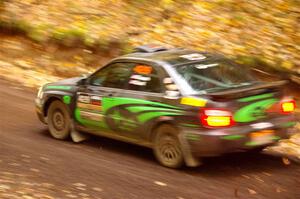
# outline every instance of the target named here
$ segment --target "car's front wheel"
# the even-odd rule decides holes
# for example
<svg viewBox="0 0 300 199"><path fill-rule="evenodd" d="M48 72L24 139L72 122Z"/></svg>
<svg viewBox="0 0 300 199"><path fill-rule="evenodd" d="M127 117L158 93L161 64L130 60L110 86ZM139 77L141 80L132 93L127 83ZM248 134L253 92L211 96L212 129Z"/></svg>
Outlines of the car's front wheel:
<svg viewBox="0 0 300 199"><path fill-rule="evenodd" d="M154 141L154 145L153 150L157 160L164 166L171 168L180 168L184 163L184 159L183 155L178 138L178 130L174 127L170 125L164 124L160 126L159 126L157 130L156 131L156 135Z"/></svg>
<svg viewBox="0 0 300 199"><path fill-rule="evenodd" d="M68 111L66 105L62 103L63 102L57 100L57 101L52 102L48 110L48 116L47 118L48 122L48 126L50 133L54 138L64 140L62 139L66 139L70 136L71 122L70 116Z"/></svg>

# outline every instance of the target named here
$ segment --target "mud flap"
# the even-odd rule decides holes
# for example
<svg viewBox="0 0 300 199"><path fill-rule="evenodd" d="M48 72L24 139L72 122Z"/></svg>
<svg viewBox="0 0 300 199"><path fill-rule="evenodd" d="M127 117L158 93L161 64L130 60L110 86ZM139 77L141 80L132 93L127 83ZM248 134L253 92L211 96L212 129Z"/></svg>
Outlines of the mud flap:
<svg viewBox="0 0 300 199"><path fill-rule="evenodd" d="M187 166L192 167L196 167L201 165L202 163L199 158L195 158L192 153L190 147L185 138L184 133L180 133L178 136L178 137L181 147L184 156L184 160Z"/></svg>
<svg viewBox="0 0 300 199"><path fill-rule="evenodd" d="M89 139L90 136L86 134L82 133L79 132L75 130L74 126L74 122L72 122L71 127L71 138L73 142L78 143L86 140Z"/></svg>

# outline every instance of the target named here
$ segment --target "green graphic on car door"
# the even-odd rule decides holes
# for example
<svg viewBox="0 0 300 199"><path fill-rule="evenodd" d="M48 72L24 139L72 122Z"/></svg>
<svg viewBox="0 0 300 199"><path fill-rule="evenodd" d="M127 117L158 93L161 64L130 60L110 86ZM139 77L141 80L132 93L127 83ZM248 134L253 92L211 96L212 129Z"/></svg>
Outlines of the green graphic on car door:
<svg viewBox="0 0 300 199"><path fill-rule="evenodd" d="M138 127L153 119L155 119L161 116L171 116L182 115L185 113L177 107L162 103L139 99L131 98L115 97L113 98L103 98L103 111L106 116L106 122L109 127L113 130L120 131L120 130L127 131L132 131Z"/></svg>
<svg viewBox="0 0 300 199"><path fill-rule="evenodd" d="M157 118L161 116L173 116L184 115L184 111L181 110L177 107L162 103L139 99L132 98L114 97L107 98L103 97L101 100L101 113L97 114L101 114L105 119L97 121L93 118L85 118L82 114L82 108L77 106L75 113L76 119L81 123L88 126L108 127L112 130L117 131L132 131L138 127L153 119ZM86 101L89 102L89 100Z"/></svg>

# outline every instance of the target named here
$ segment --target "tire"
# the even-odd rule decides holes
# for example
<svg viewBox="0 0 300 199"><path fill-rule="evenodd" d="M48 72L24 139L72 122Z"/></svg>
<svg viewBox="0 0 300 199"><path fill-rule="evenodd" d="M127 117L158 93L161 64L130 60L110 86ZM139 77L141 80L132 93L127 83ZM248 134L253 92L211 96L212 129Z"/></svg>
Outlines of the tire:
<svg viewBox="0 0 300 199"><path fill-rule="evenodd" d="M178 130L174 127L170 125L163 124L157 128L156 133L154 140L154 146L153 148L154 154L156 158L160 164L166 167L173 168L178 168L182 167L184 163L184 159L180 144L178 138Z"/></svg>
<svg viewBox="0 0 300 199"><path fill-rule="evenodd" d="M71 126L71 121L69 113L66 106L62 102L57 100L51 103L47 113L48 117L48 126L51 136L57 139L64 140L68 138L69 138L70 134Z"/></svg>

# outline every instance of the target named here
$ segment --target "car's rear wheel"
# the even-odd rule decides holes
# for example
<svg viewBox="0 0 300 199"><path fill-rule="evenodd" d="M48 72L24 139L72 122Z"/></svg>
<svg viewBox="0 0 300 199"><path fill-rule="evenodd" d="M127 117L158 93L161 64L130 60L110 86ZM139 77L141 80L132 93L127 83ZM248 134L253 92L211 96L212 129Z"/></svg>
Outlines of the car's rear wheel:
<svg viewBox="0 0 300 199"><path fill-rule="evenodd" d="M58 100L51 103L49 108L48 111L48 126L50 133L54 138L63 140L68 138L70 135L70 131L71 121L69 113L65 104Z"/></svg>
<svg viewBox="0 0 300 199"><path fill-rule="evenodd" d="M172 126L170 125L164 124L160 126L157 128L156 133L154 140L154 145L153 149L156 159L164 166L171 168L180 168L184 163L184 159L183 155L178 138L178 130Z"/></svg>

